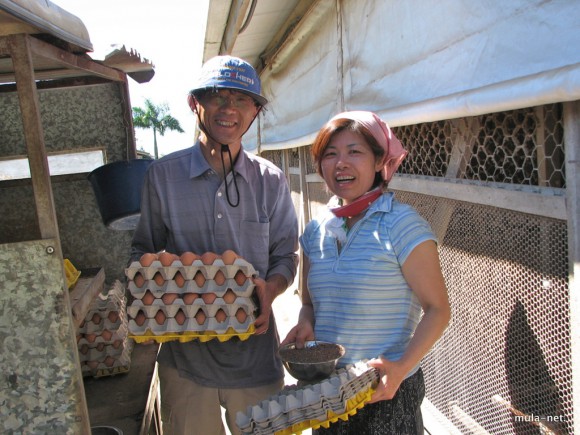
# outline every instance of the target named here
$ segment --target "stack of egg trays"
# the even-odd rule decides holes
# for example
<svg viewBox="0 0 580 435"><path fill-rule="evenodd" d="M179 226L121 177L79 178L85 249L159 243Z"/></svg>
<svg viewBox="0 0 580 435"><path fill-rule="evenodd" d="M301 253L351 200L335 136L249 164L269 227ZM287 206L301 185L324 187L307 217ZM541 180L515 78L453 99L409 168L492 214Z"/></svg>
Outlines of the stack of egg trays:
<svg viewBox="0 0 580 435"><path fill-rule="evenodd" d="M257 405L248 408L246 414L239 412L236 417L236 423L243 434L249 434L260 435L273 434L283 435L301 432L309 428L329 427L330 423L335 422L339 419L347 420L349 415L353 415L369 400L378 382L378 372L373 368L367 365L365 360L338 370L327 379L319 382L301 387L293 386L287 386L282 391Z"/></svg>
<svg viewBox="0 0 580 435"><path fill-rule="evenodd" d="M126 301L123 284L116 280L111 289L105 294L99 294L91 303L83 323L79 328L77 340L77 344L81 366L83 376L102 377L127 372L130 366L130 357L133 345L128 335L128 323L126 313ZM96 322L97 318L101 320Z"/></svg>
<svg viewBox="0 0 580 435"><path fill-rule="evenodd" d="M126 275L129 280L128 289L135 299L127 309L129 317L129 332L136 343L153 339L158 342L177 340L184 342L195 339L206 341L215 338L223 342L235 336L244 341L253 333L256 307L252 295L255 287L250 277L257 275L252 265L242 258L237 258L232 265L225 265L221 259L216 259L212 265L206 265L200 260L196 260L189 266L184 265L178 260L174 261L171 266L164 266L157 260L147 267L143 267L138 261L132 262L126 270ZM160 298L166 293L176 293L180 295L187 293L196 293L200 295L191 305L186 305L180 297L168 306ZM237 297L233 304L224 303L223 296L230 288ZM141 300L148 290L156 297L151 305L144 305ZM213 293L217 296L213 304L206 304L200 296L207 293ZM173 316L181 309L186 316L185 322L180 326ZM199 272L203 273L205 280L204 286L199 287L193 278ZM142 287L137 287L133 279L138 272L146 279ZM201 326L194 317L201 308L207 318ZM214 280L215 274L221 270L225 277L225 282L219 286ZM246 319L241 324L234 315L240 307L246 314ZM140 310L146 315L146 321L139 326L134 320ZM218 322L214 317L219 308L223 310L227 317L223 322ZM234 278L239 270L247 277L242 285L238 285ZM161 325L155 320L155 316L160 309L166 316L165 322ZM173 278L179 272L185 280L184 286L179 287ZM159 272L164 279L164 283L160 285L153 278Z"/></svg>

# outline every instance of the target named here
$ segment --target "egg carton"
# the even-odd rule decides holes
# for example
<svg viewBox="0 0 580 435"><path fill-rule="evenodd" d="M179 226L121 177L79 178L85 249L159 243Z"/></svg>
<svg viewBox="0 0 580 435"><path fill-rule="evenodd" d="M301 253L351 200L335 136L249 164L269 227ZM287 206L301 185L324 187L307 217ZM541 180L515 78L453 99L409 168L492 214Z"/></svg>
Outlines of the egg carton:
<svg viewBox="0 0 580 435"><path fill-rule="evenodd" d="M246 334L255 321L254 315L248 315L245 321L241 323L234 317L227 317L221 322L214 318L206 315L205 321L200 325L195 318L186 318L183 324L179 324L174 318L167 317L161 325L155 318L146 319L142 325L137 325L134 319L129 321L129 329L132 339L135 336L149 335L156 336L165 336L172 334L186 335L188 333L198 334L208 332L216 335L233 333L240 334Z"/></svg>
<svg viewBox="0 0 580 435"><path fill-rule="evenodd" d="M91 376L96 378L115 375L128 372L130 368L131 360L131 355L134 345L134 340L127 339L124 343L123 349L121 354L117 356L105 355L102 360L89 360L81 361L81 371L83 376Z"/></svg>
<svg viewBox="0 0 580 435"><path fill-rule="evenodd" d="M122 325L127 323L126 308L124 308L123 311L118 312L116 321L114 323L107 318L98 322L93 322L92 320L83 322L79 327L78 332L82 334L98 334L102 331L106 330L111 331L117 330L122 327Z"/></svg>
<svg viewBox="0 0 580 435"><path fill-rule="evenodd" d="M299 433L309 428L317 429L321 427L328 428L330 424L340 419L345 420L368 402L378 382L378 372L363 361L338 370L327 379L319 382L301 387L292 386L286 387L279 393L256 405L248 407L246 414L239 412L236 417L236 423L243 434L286 434Z"/></svg>
<svg viewBox="0 0 580 435"><path fill-rule="evenodd" d="M125 342L121 340L110 344L101 343L95 347L90 347L86 344L79 346L79 358L81 362L86 361L98 361L100 362L105 360L107 356L120 357L124 351L125 346Z"/></svg>
<svg viewBox="0 0 580 435"><path fill-rule="evenodd" d="M239 270L247 277L255 276L256 272L253 266L244 259L238 258L230 265L226 265L221 259L217 259L210 265L206 265L200 260L195 260L192 264L187 266L182 264L179 260L174 261L171 266L163 266L160 261L156 260L152 262L150 266L144 267L137 261L132 262L125 270L125 274L129 280L134 280L136 273L141 274L145 280L152 280L157 272L166 280L173 280L178 271L187 280L193 280L197 273L201 272L206 280L213 280L217 272L220 271L224 274L226 279L233 279Z"/></svg>
<svg viewBox="0 0 580 435"><path fill-rule="evenodd" d="M173 318L180 309L184 313L186 318L194 318L200 309L203 310L205 315L209 317L214 317L219 309L223 310L228 317L235 317L239 308L243 309L247 316L255 313L256 307L252 299L248 298L237 298L234 303L228 304L221 298L216 298L213 303L209 304L205 303L202 298L198 298L191 304L187 304L181 299L176 299L169 305L164 304L161 299L155 299L152 304L146 305L139 299L134 300L131 305L127 307L127 313L130 319L135 319L140 311L144 313L146 318L151 319L161 310L166 317Z"/></svg>
<svg viewBox="0 0 580 435"><path fill-rule="evenodd" d="M126 305L125 290L122 284L117 280L108 292L99 294L90 304L84 320L79 327L78 332L82 334L87 334L99 333L99 331L107 330L111 331L116 330L127 321L125 313L126 311Z"/></svg>
<svg viewBox="0 0 580 435"><path fill-rule="evenodd" d="M79 346L86 345L90 347L95 347L101 344L112 344L120 340L124 340L128 335L128 322L126 321L115 330L104 330L93 333L81 334L77 335L77 345Z"/></svg>
<svg viewBox="0 0 580 435"><path fill-rule="evenodd" d="M138 287L134 281L129 281L128 289L133 297L141 298L148 290L157 297L161 297L164 293L175 293L179 294L190 293L197 293L201 294L208 293L215 293L221 296L230 288L237 296L248 297L252 294L255 286L251 279L247 279L240 285L236 280L228 277L221 285L212 280L206 280L202 286L198 285L195 280L187 280L181 286L174 280L166 280L159 284L154 279L146 280L142 286Z"/></svg>

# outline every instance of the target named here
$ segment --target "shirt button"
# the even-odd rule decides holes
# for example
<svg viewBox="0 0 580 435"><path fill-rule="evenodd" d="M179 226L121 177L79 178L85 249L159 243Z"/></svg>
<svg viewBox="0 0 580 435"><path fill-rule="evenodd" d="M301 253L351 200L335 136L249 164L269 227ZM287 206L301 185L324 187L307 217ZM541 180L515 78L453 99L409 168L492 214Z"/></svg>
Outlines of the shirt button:
<svg viewBox="0 0 580 435"><path fill-rule="evenodd" d="M217 216L218 219L221 219L222 218L222 214L220 213L218 213Z"/></svg>
<svg viewBox="0 0 580 435"><path fill-rule="evenodd" d="M218 197L221 197L222 196L222 192L220 190L217 194Z"/></svg>

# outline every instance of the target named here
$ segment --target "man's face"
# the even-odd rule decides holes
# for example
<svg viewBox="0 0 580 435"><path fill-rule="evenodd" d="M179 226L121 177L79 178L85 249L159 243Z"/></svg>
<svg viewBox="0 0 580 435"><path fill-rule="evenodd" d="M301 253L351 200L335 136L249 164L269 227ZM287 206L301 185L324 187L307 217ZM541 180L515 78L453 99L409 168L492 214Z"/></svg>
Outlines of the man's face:
<svg viewBox="0 0 580 435"><path fill-rule="evenodd" d="M196 108L208 134L207 140L211 142L216 141L220 144L237 145L241 144L241 140L243 135L247 130L257 114L259 109L254 99L248 95L234 90L225 89L221 89L216 91L208 91L199 98Z"/></svg>

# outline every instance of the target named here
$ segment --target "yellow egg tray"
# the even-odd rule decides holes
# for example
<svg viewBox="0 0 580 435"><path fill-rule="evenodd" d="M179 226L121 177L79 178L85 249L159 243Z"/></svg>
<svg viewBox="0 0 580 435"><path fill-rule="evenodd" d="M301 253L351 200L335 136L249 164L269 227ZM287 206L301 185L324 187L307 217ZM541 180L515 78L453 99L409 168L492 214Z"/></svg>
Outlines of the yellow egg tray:
<svg viewBox="0 0 580 435"><path fill-rule="evenodd" d="M70 262L70 260L65 258L63 261L64 265L65 272L67 284L67 287L69 290L73 288L82 273Z"/></svg>
<svg viewBox="0 0 580 435"><path fill-rule="evenodd" d="M206 342L217 338L220 342L224 342L232 338L236 337L243 341L247 340L256 331L253 322L245 332L239 332L230 327L224 333L218 333L214 331L204 330L206 331L185 331L181 333L167 333L160 335L155 335L149 328L144 334L136 335L129 335L136 343L141 343L153 340L159 343L162 343L170 341L178 341L182 343L188 342L194 340L198 340L201 342Z"/></svg>
<svg viewBox="0 0 580 435"><path fill-rule="evenodd" d="M339 420L347 421L349 417L355 415L358 409L363 408L365 404L370 400L374 390L371 386L369 389L359 392L353 397L346 402L346 408L345 413L337 414L329 410L327 413L327 419L323 421L316 420L310 420L297 423L290 427L274 433L276 435L300 435L304 430L311 429L318 429L321 427L328 429L331 423L335 423Z"/></svg>

